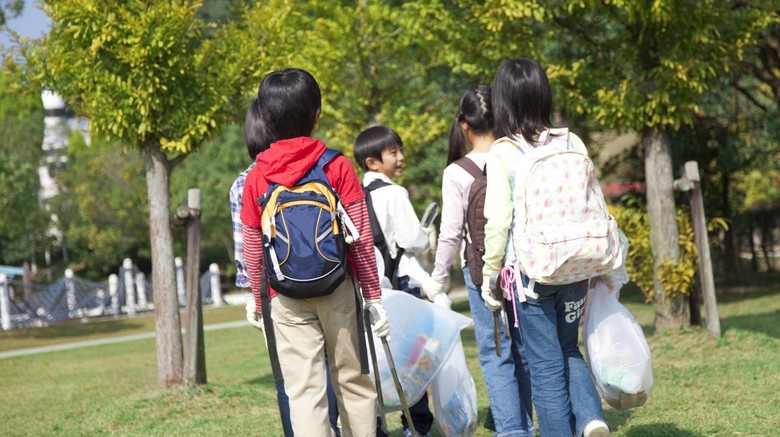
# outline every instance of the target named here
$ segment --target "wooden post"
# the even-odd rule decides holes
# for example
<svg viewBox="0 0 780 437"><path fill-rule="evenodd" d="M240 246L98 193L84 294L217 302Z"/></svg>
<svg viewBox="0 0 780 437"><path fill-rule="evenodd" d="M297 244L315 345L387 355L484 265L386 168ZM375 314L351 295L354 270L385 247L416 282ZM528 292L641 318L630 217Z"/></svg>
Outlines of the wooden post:
<svg viewBox="0 0 780 437"><path fill-rule="evenodd" d="M28 262L24 262L23 267L23 297L25 301L29 302L32 298L32 282L30 266Z"/></svg>
<svg viewBox="0 0 780 437"><path fill-rule="evenodd" d="M720 336L720 324L718 315L712 266L703 202L698 165L696 161L687 161L683 168L683 176L674 183L675 188L682 191L690 191L689 199L696 244L698 250L699 266L699 272L708 330L715 338Z"/></svg>
<svg viewBox="0 0 780 437"><path fill-rule="evenodd" d="M189 189L188 194L188 201L189 217L186 224L187 234L186 299L185 313L184 368L184 384L188 387L193 387L197 384L206 384L205 349L203 336L202 305L199 276L200 252L200 189Z"/></svg>

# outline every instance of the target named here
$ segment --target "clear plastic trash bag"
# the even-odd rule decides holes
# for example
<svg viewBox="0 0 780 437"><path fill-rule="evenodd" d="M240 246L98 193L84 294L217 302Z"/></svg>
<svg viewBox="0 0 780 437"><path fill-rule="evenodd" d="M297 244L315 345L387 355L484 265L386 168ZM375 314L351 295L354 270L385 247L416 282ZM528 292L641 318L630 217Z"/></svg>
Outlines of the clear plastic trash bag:
<svg viewBox="0 0 780 437"><path fill-rule="evenodd" d="M387 313L390 330L390 338L388 342L397 373L409 406L419 401L460 340L460 331L473 323L471 319L453 311L434 305L427 301L397 290L383 289L382 303ZM386 411L401 411L401 404L381 342L374 334L374 341L384 404ZM371 379L375 380L372 372Z"/></svg>
<svg viewBox="0 0 780 437"><path fill-rule="evenodd" d="M433 402L435 422L441 434L446 437L458 437L471 436L476 432L477 424L477 401L475 384L468 368L461 340L458 339L449 357L435 377L431 385L431 397Z"/></svg>
<svg viewBox="0 0 780 437"><path fill-rule="evenodd" d="M603 282L597 281L594 287L589 290L586 311L584 318L583 339L585 346L585 353L595 383L605 401L614 408L619 410L637 407L643 405L653 384L651 353L641 328L626 307L620 303Z"/></svg>

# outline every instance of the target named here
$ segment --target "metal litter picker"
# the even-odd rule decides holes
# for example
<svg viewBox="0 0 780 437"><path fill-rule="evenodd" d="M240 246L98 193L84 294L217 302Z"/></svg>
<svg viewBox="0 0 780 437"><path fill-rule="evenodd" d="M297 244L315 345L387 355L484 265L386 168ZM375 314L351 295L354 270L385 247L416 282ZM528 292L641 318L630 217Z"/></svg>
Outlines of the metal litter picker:
<svg viewBox="0 0 780 437"><path fill-rule="evenodd" d="M377 359L373 336L370 326L371 310L367 307L364 311L364 321L366 328L368 340L368 344L374 371L374 375L380 409L380 415L382 422L382 429L387 433L387 426L384 402L382 391ZM386 338L380 338L382 343L388 365L390 369L394 384L398 393L404 415L411 425L411 416L405 394L402 387L399 379L388 343ZM413 425L409 427L413 437L418 437ZM378 318L378 313L373 315Z"/></svg>

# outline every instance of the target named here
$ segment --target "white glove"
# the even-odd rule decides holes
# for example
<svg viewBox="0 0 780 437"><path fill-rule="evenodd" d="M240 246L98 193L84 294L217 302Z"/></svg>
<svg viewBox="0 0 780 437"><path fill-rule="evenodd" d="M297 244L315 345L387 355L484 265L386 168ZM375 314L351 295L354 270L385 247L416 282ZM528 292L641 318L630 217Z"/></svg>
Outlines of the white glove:
<svg viewBox="0 0 780 437"><path fill-rule="evenodd" d="M256 308L254 297L251 293L246 295L245 300L246 318L249 323L253 326L262 331L264 331L264 326L262 316L262 314L257 313Z"/></svg>
<svg viewBox="0 0 780 437"><path fill-rule="evenodd" d="M389 339L389 335L390 329L387 314L381 303L381 299L369 299L365 301L365 308L369 311L373 332L380 338L385 338Z"/></svg>
<svg viewBox="0 0 780 437"><path fill-rule="evenodd" d="M432 277L428 276L422 280L421 288L426 297L432 302L434 302L437 295L445 293L443 292L444 284L439 282L435 280Z"/></svg>
<svg viewBox="0 0 780 437"><path fill-rule="evenodd" d="M448 309L451 309L451 300L446 293L442 292L441 292L434 297L433 303L438 306Z"/></svg>
<svg viewBox="0 0 780 437"><path fill-rule="evenodd" d="M496 311L500 310L502 306L501 302L493 298L490 288L489 282L484 282L481 288L481 295L484 301L487 308L492 311Z"/></svg>

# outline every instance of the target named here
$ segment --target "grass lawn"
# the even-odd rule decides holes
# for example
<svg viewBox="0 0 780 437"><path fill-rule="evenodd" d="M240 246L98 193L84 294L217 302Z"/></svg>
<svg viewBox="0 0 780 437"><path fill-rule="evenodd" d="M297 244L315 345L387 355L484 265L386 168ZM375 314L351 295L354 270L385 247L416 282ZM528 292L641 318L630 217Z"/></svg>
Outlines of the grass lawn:
<svg viewBox="0 0 780 437"><path fill-rule="evenodd" d="M154 338L0 359L0 436L213 436L232 435L281 436L270 365L261 335L253 328L245 326L206 332L208 385L197 389L159 390L156 386L156 363ZM722 339L713 339L701 328L669 333L653 333L653 310L635 293L625 292L621 298L646 331L653 356L655 384L645 407L620 412L605 405L605 411L614 436L780 436L780 414L776 405L780 388L780 275L752 277L750 284L718 284ZM0 351L153 331L153 316L146 316L87 323L72 322L54 327L0 332ZM493 435L482 427L488 406L486 391L477 360L473 332L467 329L463 335L464 347L478 393L479 423L477 436ZM206 324L244 319L243 306L205 309ZM401 436L400 413L391 413L388 424L393 436ZM468 313L467 301L456 301L453 309Z"/></svg>

